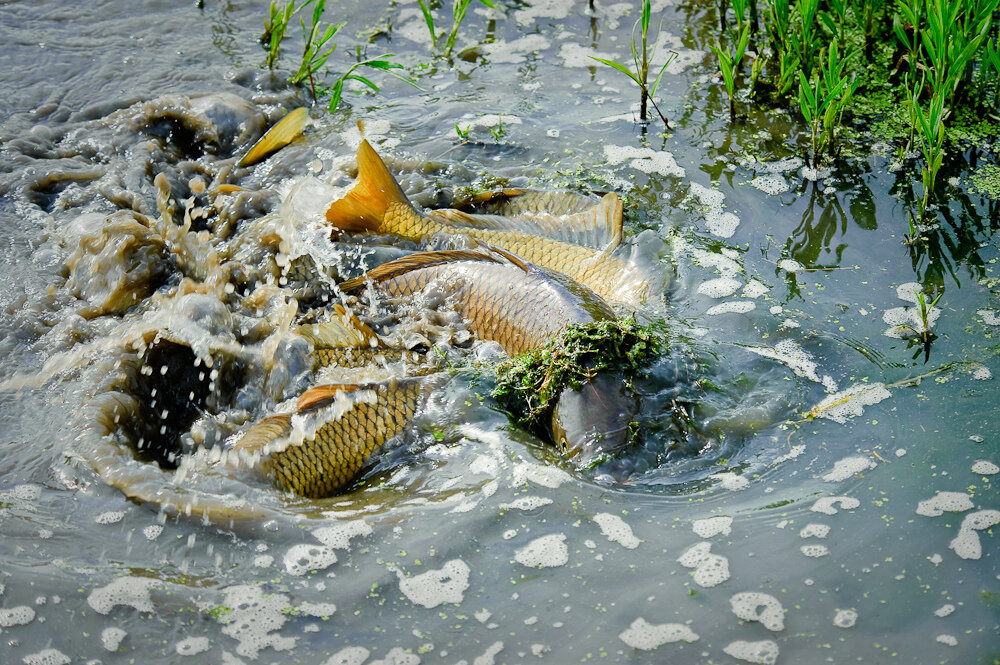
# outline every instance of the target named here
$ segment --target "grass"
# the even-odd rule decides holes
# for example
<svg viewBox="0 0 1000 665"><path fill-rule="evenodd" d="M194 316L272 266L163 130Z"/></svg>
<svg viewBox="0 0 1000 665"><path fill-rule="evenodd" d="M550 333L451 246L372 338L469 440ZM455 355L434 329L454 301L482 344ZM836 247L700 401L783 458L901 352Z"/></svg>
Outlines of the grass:
<svg viewBox="0 0 1000 665"><path fill-rule="evenodd" d="M453 21L451 30L448 34L445 43L444 56L450 57L454 48L460 26L464 20L468 8L473 0L454 0L452 7ZM422 0L417 0L431 38L432 50L437 50L439 40L445 35L442 31L439 35L436 30L433 16L430 6ZM478 0L485 6L492 9L496 7L491 0Z"/></svg>
<svg viewBox="0 0 1000 665"><path fill-rule="evenodd" d="M650 0L643 0L640 19L633 25L631 45L631 51L633 60L632 68L612 60L590 56L591 58L628 76L640 88L640 121L645 124L648 119L648 104L653 106L665 126L669 124L667 118L656 103L655 96L664 73L671 62L677 57L677 53L672 51L660 69L652 85L648 85L649 70L651 62L655 54L655 50L650 50L648 44L648 32L651 16L651 9ZM637 45L635 32L636 28L640 28L640 40Z"/></svg>

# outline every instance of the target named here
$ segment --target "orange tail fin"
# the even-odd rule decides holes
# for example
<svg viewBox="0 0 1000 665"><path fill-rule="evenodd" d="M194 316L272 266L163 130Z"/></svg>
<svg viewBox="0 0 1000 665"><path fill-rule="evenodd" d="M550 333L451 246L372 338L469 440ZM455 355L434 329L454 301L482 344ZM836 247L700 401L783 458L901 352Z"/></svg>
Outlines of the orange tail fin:
<svg viewBox="0 0 1000 665"><path fill-rule="evenodd" d="M393 203L410 204L406 196L381 159L367 141L363 139L357 152L358 170L358 180L352 189L342 198L332 203L326 213L326 219L339 229L352 232L365 231L377 231L381 225L387 209Z"/></svg>

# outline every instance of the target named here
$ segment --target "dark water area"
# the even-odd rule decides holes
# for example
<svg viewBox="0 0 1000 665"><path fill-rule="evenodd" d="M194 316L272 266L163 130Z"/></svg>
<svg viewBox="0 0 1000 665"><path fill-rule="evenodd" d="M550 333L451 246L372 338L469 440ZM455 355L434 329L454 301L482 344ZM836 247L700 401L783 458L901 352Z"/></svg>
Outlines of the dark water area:
<svg viewBox="0 0 1000 665"><path fill-rule="evenodd" d="M997 562L1000 279L997 274L998 203L974 185L976 169L995 162L999 144L984 142L947 161L933 224L918 244L904 242L920 176L911 157L898 163L894 147L863 139L817 171L800 158L809 138L798 114L746 102L733 124L712 54L719 19L711 2L654 2L659 52L677 51L658 93L671 124L641 127L632 82L587 56L625 60L637 5L542 0L470 7L452 60L434 53L417 3L327 3L327 21L347 20L328 63L327 86L357 59L392 52L421 89L371 70L379 94L349 82L339 111L314 104L303 138L252 167L235 164L268 127L311 100L306 89L287 84L303 45L296 20L273 75L259 41L266 3L4 3L0 31L0 230L0 663L568 663L995 663L1000 656L1000 569ZM336 282L426 245L384 235L331 237L321 212L355 177L355 152L364 136L418 206L443 207L503 177L513 187L619 193L626 203L625 243L616 253L666 287L646 305L618 310L667 329L671 344L639 383L641 441L613 463L580 470L539 437L515 427L488 394L500 348L477 342L434 293L390 313L358 304L358 314L403 345L432 349L450 369L412 424L353 490L325 500L298 498L220 454L257 420L289 406L309 384L380 380L406 369L311 371L307 348L290 331L336 302ZM439 27L450 28L450 5L434 8ZM290 276L303 262L315 268L308 282Z"/></svg>

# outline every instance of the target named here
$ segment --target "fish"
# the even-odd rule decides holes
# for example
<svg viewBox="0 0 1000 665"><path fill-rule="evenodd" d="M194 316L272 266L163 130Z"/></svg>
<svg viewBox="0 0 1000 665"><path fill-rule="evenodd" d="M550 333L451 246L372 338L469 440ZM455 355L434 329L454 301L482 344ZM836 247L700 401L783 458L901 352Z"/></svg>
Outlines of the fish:
<svg viewBox="0 0 1000 665"><path fill-rule="evenodd" d="M325 219L342 232L375 232L391 234L413 240L422 240L436 234L460 234L503 249L534 265L559 272L588 287L607 300L637 307L643 306L652 295L653 285L636 267L611 253L622 240L622 202L616 194L608 193L591 209L563 217L548 214L522 215L513 220L499 215L476 215L457 210L438 210L425 214L416 210L373 148L364 139L357 150L358 178L354 186L342 197L331 202L326 208ZM607 240L602 248L595 248L559 239L564 232L571 236L581 228L587 233L599 233Z"/></svg>
<svg viewBox="0 0 1000 665"><path fill-rule="evenodd" d="M257 422L233 445L231 452L267 474L281 488L308 498L324 498L344 489L356 480L376 451L408 425L429 392L424 379L412 377L364 384L332 384L313 387L300 396L295 413L269 416ZM314 431L301 431L296 425L295 418L307 419L311 416L320 419ZM333 412L324 413L324 409L338 406Z"/></svg>
<svg viewBox="0 0 1000 665"><path fill-rule="evenodd" d="M247 152L237 163L237 167L243 167L252 165L262 160L270 154L284 147L300 136L304 130L308 121L308 107L299 107L290 112L266 132Z"/></svg>
<svg viewBox="0 0 1000 665"><path fill-rule="evenodd" d="M338 286L348 296L376 289L382 297L407 298L435 288L448 295L449 301L480 339L497 342L506 353L515 356L543 345L571 325L613 319L614 311L597 293L559 273L532 265L501 249L482 245L474 250L450 250L418 253L393 260ZM251 427L233 448L240 455L264 462L258 466L282 488L314 499L346 489L387 441L400 432L413 417L428 386L413 377L380 383L324 386L309 389L300 399L296 413L266 417ZM552 413L549 434L563 453L584 463L625 443L628 438L628 425L638 408L635 397L621 386L621 381L598 374L588 384L564 391ZM321 348L366 350L378 348L375 334L338 304L335 317L321 326L299 327L299 332ZM319 427L313 435L300 435L293 444L293 417L314 414L340 393L359 394L374 391L374 402L360 402Z"/></svg>

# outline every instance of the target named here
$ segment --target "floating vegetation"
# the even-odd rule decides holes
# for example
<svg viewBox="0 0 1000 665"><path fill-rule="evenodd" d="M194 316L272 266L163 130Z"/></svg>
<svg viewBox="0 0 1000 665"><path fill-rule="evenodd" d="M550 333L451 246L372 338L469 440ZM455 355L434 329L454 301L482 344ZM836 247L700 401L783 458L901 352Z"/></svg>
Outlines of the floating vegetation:
<svg viewBox="0 0 1000 665"><path fill-rule="evenodd" d="M538 349L522 354L497 366L497 385L493 395L523 426L536 426L565 388L575 389L602 372L623 373L628 381L642 371L648 361L660 351L665 343L660 332L651 327L639 326L632 317L571 326L561 335Z"/></svg>

